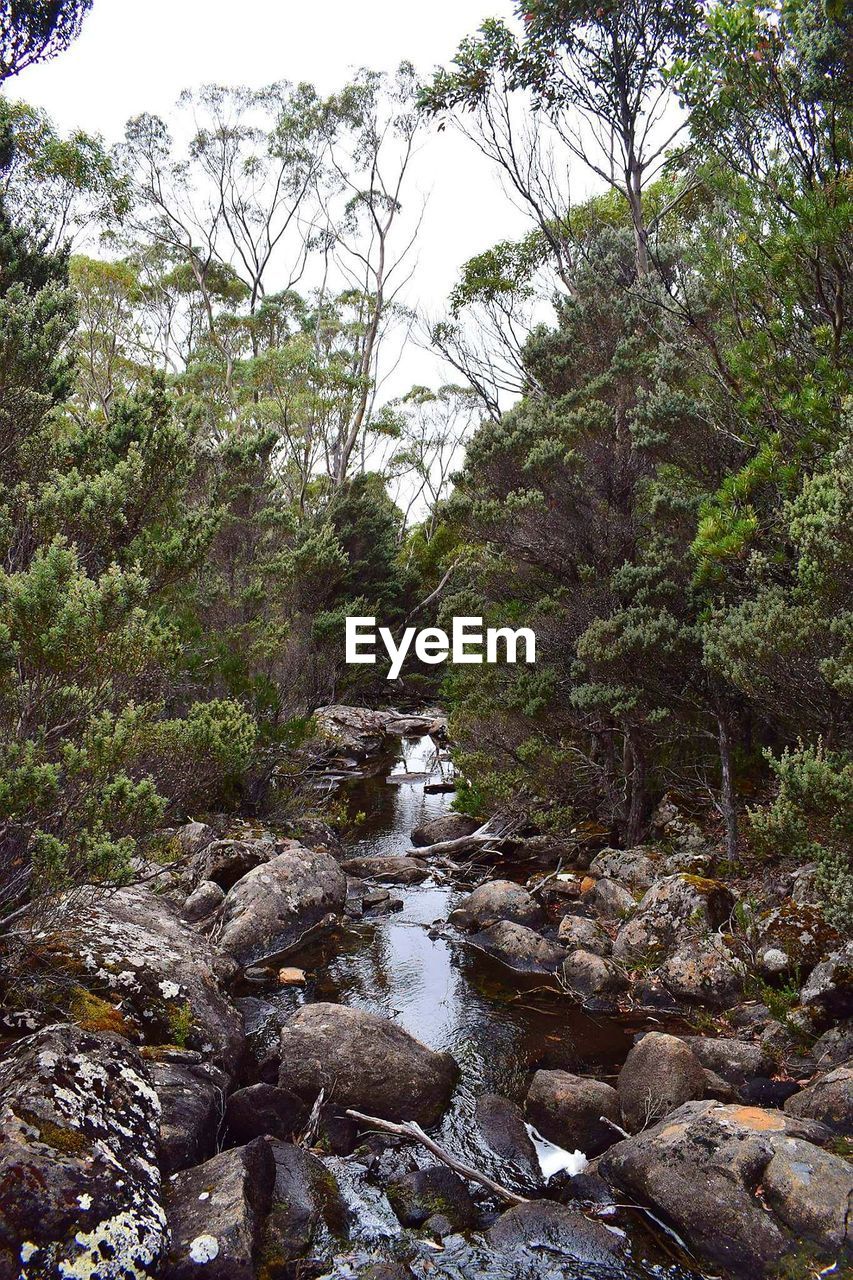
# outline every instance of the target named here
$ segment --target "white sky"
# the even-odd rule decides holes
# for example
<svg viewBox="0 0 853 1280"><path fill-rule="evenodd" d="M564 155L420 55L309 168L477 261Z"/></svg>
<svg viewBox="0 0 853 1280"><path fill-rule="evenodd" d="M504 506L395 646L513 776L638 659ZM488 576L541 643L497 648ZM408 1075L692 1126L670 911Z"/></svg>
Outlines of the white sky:
<svg viewBox="0 0 853 1280"><path fill-rule="evenodd" d="M260 86L279 79L312 81L324 93L340 86L358 65L388 71L409 58L423 74L450 61L460 40L489 16L512 16L512 0L359 0L243 0L236 6L232 0L96 0L79 40L57 60L31 69L7 84L7 94L46 108L63 131L77 127L102 134L109 143L120 140L125 120L146 110L167 117L181 90L209 82ZM414 181L429 196L415 276L407 290L407 300L436 316L456 278L460 264L472 255L523 229L523 221L504 195L497 177L471 144L449 131L430 137L419 159ZM395 380L408 385L420 380L434 384L449 376L432 358L410 346Z"/></svg>

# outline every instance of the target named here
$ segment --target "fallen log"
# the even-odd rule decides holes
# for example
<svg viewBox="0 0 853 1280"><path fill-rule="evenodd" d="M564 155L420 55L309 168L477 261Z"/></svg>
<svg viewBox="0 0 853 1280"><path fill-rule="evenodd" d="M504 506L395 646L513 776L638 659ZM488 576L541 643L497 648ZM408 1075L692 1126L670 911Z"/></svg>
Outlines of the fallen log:
<svg viewBox="0 0 853 1280"><path fill-rule="evenodd" d="M419 856L451 857L456 854L474 853L495 842L499 842L506 839L513 834L513 826L509 826L504 830L496 830L492 824L494 820L490 820L468 836L442 841L410 851L410 856Z"/></svg>
<svg viewBox="0 0 853 1280"><path fill-rule="evenodd" d="M509 1190L477 1170L465 1164L446 1151L427 1135L415 1121L395 1123L365 1114L348 1108L347 1115L376 1129L420 1143L439 1160L465 1179L476 1182L503 1200L514 1205L528 1203L528 1199Z"/></svg>

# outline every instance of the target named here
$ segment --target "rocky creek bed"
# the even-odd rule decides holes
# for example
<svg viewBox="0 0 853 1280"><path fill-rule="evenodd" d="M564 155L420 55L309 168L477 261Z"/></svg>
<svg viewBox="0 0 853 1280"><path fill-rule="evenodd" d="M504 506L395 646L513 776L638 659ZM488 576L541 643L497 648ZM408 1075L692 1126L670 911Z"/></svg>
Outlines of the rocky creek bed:
<svg viewBox="0 0 853 1280"><path fill-rule="evenodd" d="M45 1011L20 983L3 1013L8 1034L0 1064L0 1277L338 1277L565 1278L569 1280L850 1275L853 1174L848 1158L853 1114L853 956L811 903L806 872L747 920L736 892L713 874L713 853L674 805L662 806L654 843L637 850L603 850L494 825L489 829L452 811L452 780L438 720L332 708L324 719L333 744L317 785L335 786L362 822L347 848L320 827L295 840L275 831L190 824L175 833L175 865L147 867L145 882L75 908L59 932L35 931L33 992L48 972L74 985L69 1011ZM446 1153L503 1190L456 1173L419 1142L391 1136L351 1110L397 1125L415 1122ZM756 981L789 990L794 974L802 988L784 1019L756 998Z"/></svg>

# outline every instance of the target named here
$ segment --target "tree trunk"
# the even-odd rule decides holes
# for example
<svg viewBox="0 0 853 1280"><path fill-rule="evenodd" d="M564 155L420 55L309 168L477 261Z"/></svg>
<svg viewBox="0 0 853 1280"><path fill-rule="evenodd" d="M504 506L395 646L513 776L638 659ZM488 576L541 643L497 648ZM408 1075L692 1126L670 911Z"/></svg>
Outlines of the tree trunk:
<svg viewBox="0 0 853 1280"><path fill-rule="evenodd" d="M736 856L738 841L737 813L731 766L731 745L727 721L722 714L718 714L718 742L721 771L721 785L719 807L725 824L726 850L727 855L731 860Z"/></svg>

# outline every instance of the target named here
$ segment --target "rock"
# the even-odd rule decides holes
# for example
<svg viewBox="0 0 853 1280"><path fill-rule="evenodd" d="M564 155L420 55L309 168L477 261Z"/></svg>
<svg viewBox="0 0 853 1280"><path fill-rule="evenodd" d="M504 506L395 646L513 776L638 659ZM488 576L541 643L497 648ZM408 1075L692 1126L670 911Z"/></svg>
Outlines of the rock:
<svg viewBox="0 0 853 1280"><path fill-rule="evenodd" d="M663 1215L701 1258L732 1280L757 1280L775 1273L785 1255L795 1252L799 1243L784 1221L765 1209L759 1190L773 1157L791 1150L790 1140L821 1137L825 1130L806 1121L798 1121L779 1112L706 1101L688 1102L652 1128L609 1149L600 1162L600 1171L609 1181Z"/></svg>
<svg viewBox="0 0 853 1280"><path fill-rule="evenodd" d="M122 1274L144 1275L154 1271L168 1246L166 1220L161 1201L161 1176L156 1164L159 1103L146 1068L134 1047L116 1034L87 1032L72 1026L56 1024L14 1044L0 1063L0 1269L2 1277L84 1275L94 1280L112 1280L117 1274L114 1257L122 1257Z"/></svg>
<svg viewBox="0 0 853 1280"><path fill-rule="evenodd" d="M622 850L607 848L598 853L589 866L590 873L596 877L612 879L633 889L646 891L650 888L659 873L657 867L659 856L656 851L640 846L632 849Z"/></svg>
<svg viewBox="0 0 853 1280"><path fill-rule="evenodd" d="M584 917L569 915L563 918L558 928L558 940L569 951L582 950L601 956L609 956L612 951L612 941L598 924Z"/></svg>
<svg viewBox="0 0 853 1280"><path fill-rule="evenodd" d="M285 987L301 987L306 985L307 979L305 971L297 967L290 966L279 969L277 977L279 985Z"/></svg>
<svg viewBox="0 0 853 1280"><path fill-rule="evenodd" d="M472 1227L477 1220L477 1211L465 1183L450 1169L442 1164L416 1170L387 1185L386 1195L397 1217L404 1226L419 1227L436 1214L444 1216L454 1231Z"/></svg>
<svg viewBox="0 0 853 1280"><path fill-rule="evenodd" d="M746 973L745 966L725 945L718 936L686 942L669 955L658 971L658 976L672 994L684 1000L722 1007L737 999L742 991Z"/></svg>
<svg viewBox="0 0 853 1280"><path fill-rule="evenodd" d="M150 1074L159 1099L161 1111L159 1130L159 1162L163 1173L167 1175L203 1161L215 1153L218 1128L224 1109L229 1080L224 1072L211 1064L201 1061L155 1061L150 1064Z"/></svg>
<svg viewBox="0 0 853 1280"><path fill-rule="evenodd" d="M278 851L278 845L271 833L265 832L256 837L229 837L210 844L194 862L194 879L216 882L225 892L246 874L275 857Z"/></svg>
<svg viewBox="0 0 853 1280"><path fill-rule="evenodd" d="M480 885L450 914L450 921L459 927L474 929L483 929L497 921L508 921L533 928L542 922L543 914L537 902L525 888L508 880L495 880Z"/></svg>
<svg viewBox="0 0 853 1280"><path fill-rule="evenodd" d="M617 1090L625 1126L634 1132L646 1128L688 1101L704 1098L707 1085L703 1066L685 1042L671 1035L650 1031L630 1051L618 1077Z"/></svg>
<svg viewBox="0 0 853 1280"><path fill-rule="evenodd" d="M623 920L636 910L637 904L632 894L617 881L605 878L594 881L582 895L582 902L585 908L590 910L601 919L615 921Z"/></svg>
<svg viewBox="0 0 853 1280"><path fill-rule="evenodd" d="M792 1138L778 1145L762 1176L763 1195L773 1215L798 1241L810 1241L829 1256L839 1253L849 1259L853 1253L853 1225L850 1221L850 1207L853 1202L853 1166L803 1140Z"/></svg>
<svg viewBox="0 0 853 1280"><path fill-rule="evenodd" d="M262 1082L235 1091L228 1099L225 1111L225 1125L231 1145L242 1146L258 1137L265 1136L290 1141L305 1129L309 1118L309 1110L303 1101L290 1091Z"/></svg>
<svg viewBox="0 0 853 1280"><path fill-rule="evenodd" d="M853 1059L853 1021L847 1020L837 1026L831 1028L818 1038L812 1047L812 1052L819 1068L825 1070L835 1066L841 1065Z"/></svg>
<svg viewBox="0 0 853 1280"><path fill-rule="evenodd" d="M187 898L181 911L181 917L191 923L196 923L209 917L224 901L225 893L220 885L211 880L203 880Z"/></svg>
<svg viewBox="0 0 853 1280"><path fill-rule="evenodd" d="M200 853L217 838L217 833L212 827L204 823L195 821L184 824L174 832L174 838L178 845L182 856L196 857Z"/></svg>
<svg viewBox="0 0 853 1280"><path fill-rule="evenodd" d="M812 1076L817 1070L817 1064L811 1053L804 1048L802 1037L796 1034L792 1026L772 1020L765 1028L760 1037L760 1042L776 1072L783 1072L790 1076L801 1078Z"/></svg>
<svg viewBox="0 0 853 1280"><path fill-rule="evenodd" d="M694 936L716 930L729 918L734 905L734 899L728 888L719 881L680 873L656 881L643 897L633 918L623 925L614 943L613 953L615 958L626 963L665 957L685 936Z"/></svg>
<svg viewBox="0 0 853 1280"><path fill-rule="evenodd" d="M486 1094L476 1099L475 1118L480 1135L491 1152L512 1165L527 1178L541 1181L541 1172L535 1148L525 1126L524 1118L520 1108L506 1098L493 1094Z"/></svg>
<svg viewBox="0 0 853 1280"><path fill-rule="evenodd" d="M616 1090L607 1084L559 1070L539 1070L534 1075L525 1103L525 1111L530 1122L545 1138L569 1151L580 1150L589 1158L603 1152L618 1139L618 1133L603 1121L602 1117L619 1124L621 1120L619 1096Z"/></svg>
<svg viewBox="0 0 853 1280"><path fill-rule="evenodd" d="M364 759L382 749L386 740L388 716L384 713L364 708L330 705L314 712L314 720L320 735L337 749L358 760Z"/></svg>
<svg viewBox="0 0 853 1280"><path fill-rule="evenodd" d="M853 942L848 942L844 947L836 951L815 967L800 992L800 1003L819 1020L824 1022L841 1020L853 1016Z"/></svg>
<svg viewBox="0 0 853 1280"><path fill-rule="evenodd" d="M703 1098L709 1098L726 1103L746 1100L741 1091L718 1074L707 1068L703 1068L704 1084L704 1090L699 1096Z"/></svg>
<svg viewBox="0 0 853 1280"><path fill-rule="evenodd" d="M462 839L474 833L482 824L477 820L466 815L455 813L447 813L433 819L413 829L410 838L413 845L417 847L424 847L449 840Z"/></svg>
<svg viewBox="0 0 853 1280"><path fill-rule="evenodd" d="M542 1250L549 1267L553 1266L554 1255L592 1266L598 1264L608 1269L623 1249L622 1242L601 1223L588 1218L578 1209L547 1201L530 1201L505 1211L486 1234L489 1246L503 1254L519 1250L531 1251Z"/></svg>
<svg viewBox="0 0 853 1280"><path fill-rule="evenodd" d="M291 1270L288 1264L299 1258L313 1245L320 1253L325 1240L342 1238L347 1234L349 1216L335 1178L320 1159L302 1148L270 1139L269 1146L273 1156L275 1169L271 1209L264 1228L262 1248L263 1267L260 1275L272 1277L303 1274L299 1266Z"/></svg>
<svg viewBox="0 0 853 1280"><path fill-rule="evenodd" d="M203 1052L208 1060L234 1074L243 1050L242 1020L231 1002L220 991L216 971L216 956L207 940L186 925L172 904L144 887L130 887L111 892L74 911L52 945L51 962L55 969L85 974L85 981L98 992L120 1003L128 1038L148 1044L176 1044Z"/></svg>
<svg viewBox="0 0 853 1280"><path fill-rule="evenodd" d="M167 1183L166 1204L171 1240L168 1260L163 1272L164 1280L187 1280L200 1274L213 1280L255 1280L263 1225L270 1208L275 1177L275 1164L270 1146L262 1138L243 1147L222 1152L203 1164L177 1174Z"/></svg>
<svg viewBox="0 0 853 1280"><path fill-rule="evenodd" d="M391 1263L374 1263L365 1270L358 1272L358 1280L411 1280L412 1274L410 1268L401 1264Z"/></svg>
<svg viewBox="0 0 853 1280"><path fill-rule="evenodd" d="M393 855L359 857L348 859L341 864L343 870L349 875L394 884L406 885L420 883L428 878L431 873L430 868L423 861L407 856Z"/></svg>
<svg viewBox="0 0 853 1280"><path fill-rule="evenodd" d="M651 824L652 830L659 834L662 838L684 849L692 849L701 848L705 842L705 836L698 824L691 820L671 793L666 793L652 815Z"/></svg>
<svg viewBox="0 0 853 1280"><path fill-rule="evenodd" d="M785 1102L784 1109L787 1114L820 1122L842 1136L853 1137L853 1066L841 1066L820 1077Z"/></svg>
<svg viewBox="0 0 853 1280"><path fill-rule="evenodd" d="M217 947L243 967L293 948L309 933L326 922L330 914L342 912L346 897L346 877L334 859L326 854L310 850L290 841L288 847L266 864L256 868L235 883L226 896L216 934Z"/></svg>
<svg viewBox="0 0 853 1280"><path fill-rule="evenodd" d="M563 965L562 973L564 984L571 993L582 1002L605 999L611 1000L627 988L628 982L622 970L611 960L581 949L572 952L566 959Z"/></svg>
<svg viewBox="0 0 853 1280"><path fill-rule="evenodd" d="M499 920L467 939L472 947L492 957L516 973L527 974L554 974L565 957L564 949L526 926L506 920Z"/></svg>
<svg viewBox="0 0 853 1280"><path fill-rule="evenodd" d="M771 975L784 972L806 974L828 953L840 944L841 938L837 931L829 925L818 907L788 900L763 913L756 921L755 953L764 972Z"/></svg>
<svg viewBox="0 0 853 1280"><path fill-rule="evenodd" d="M768 1052L766 1046L760 1043L731 1038L720 1038L701 1036L687 1036L682 1038L704 1067L716 1073L736 1087L741 1087L749 1078L769 1075L773 1065L772 1057Z"/></svg>
<svg viewBox="0 0 853 1280"><path fill-rule="evenodd" d="M739 1100L751 1105L778 1109L783 1108L788 1098L799 1091L799 1085L794 1081L781 1081L770 1079L766 1077L753 1077L737 1090Z"/></svg>
<svg viewBox="0 0 853 1280"><path fill-rule="evenodd" d="M326 1099L343 1108L352 1108L395 1121L413 1119L428 1125L434 1123L445 1109L458 1076L458 1066L449 1054L433 1052L393 1023L372 1014L334 1004L317 1003L303 1006L285 1023L281 1033L281 1065L279 1086L291 1089L312 1105L321 1089L325 1089Z"/></svg>

